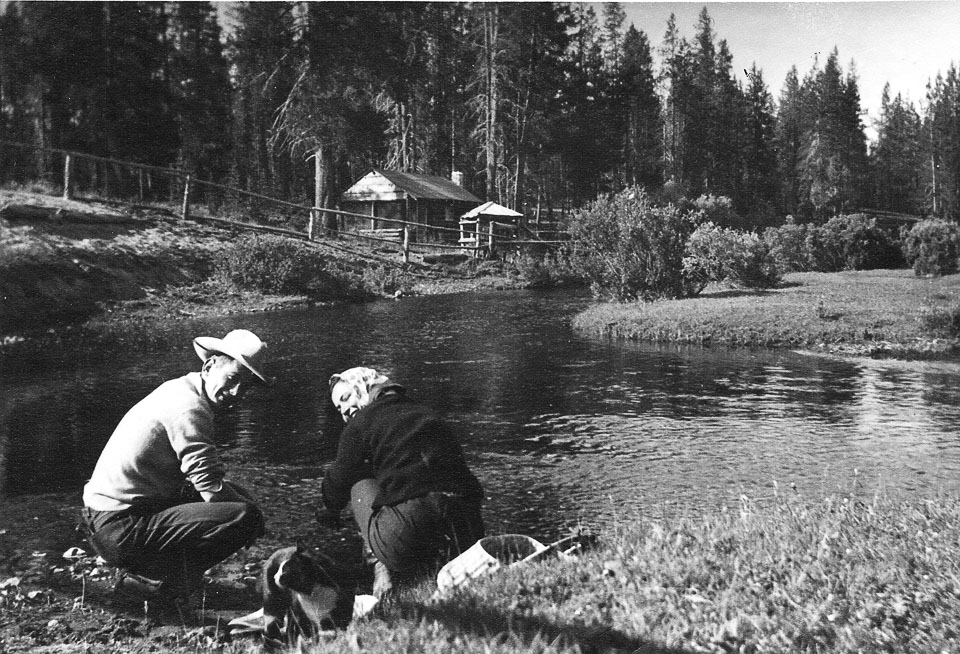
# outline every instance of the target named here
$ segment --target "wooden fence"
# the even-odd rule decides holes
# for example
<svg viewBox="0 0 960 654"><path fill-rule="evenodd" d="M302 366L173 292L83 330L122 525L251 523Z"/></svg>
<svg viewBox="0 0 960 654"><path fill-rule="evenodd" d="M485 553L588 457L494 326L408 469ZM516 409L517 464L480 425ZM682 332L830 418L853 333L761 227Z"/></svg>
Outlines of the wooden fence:
<svg viewBox="0 0 960 654"><path fill-rule="evenodd" d="M0 184L42 181L49 186L61 189L64 199L93 197L130 203L176 205L182 220L209 220L243 229L248 228L312 241L323 238L349 238L398 251L404 262L409 262L411 253L434 253L452 250L479 256L522 251L525 247L552 248L564 244L565 240L520 239L501 228L515 226L489 222L481 235L479 222L468 235L463 229L419 223L398 219L377 218L384 228L372 230L359 228L370 220L369 215L295 203L197 178L186 171L117 160L73 151L0 141ZM242 199L284 210L287 214L282 227L255 221L259 211L244 211ZM232 214L244 212L247 222L219 216L226 211ZM17 158L9 156L11 151L31 154ZM327 221L336 224L336 228L326 226ZM323 220L323 216L332 216L332 221ZM5 163L15 159L20 165Z"/></svg>

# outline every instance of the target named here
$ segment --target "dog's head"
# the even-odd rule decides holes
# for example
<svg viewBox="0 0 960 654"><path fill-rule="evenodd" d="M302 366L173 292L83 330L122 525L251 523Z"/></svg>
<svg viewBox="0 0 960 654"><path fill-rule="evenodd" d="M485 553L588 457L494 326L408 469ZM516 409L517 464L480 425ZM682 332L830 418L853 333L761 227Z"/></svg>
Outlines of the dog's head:
<svg viewBox="0 0 960 654"><path fill-rule="evenodd" d="M278 588L303 594L310 594L319 585L330 587L339 591L339 586L328 568L332 567L329 561L324 561L298 543L296 547L286 548L277 552L276 557L280 560L279 565L273 574L274 583Z"/></svg>

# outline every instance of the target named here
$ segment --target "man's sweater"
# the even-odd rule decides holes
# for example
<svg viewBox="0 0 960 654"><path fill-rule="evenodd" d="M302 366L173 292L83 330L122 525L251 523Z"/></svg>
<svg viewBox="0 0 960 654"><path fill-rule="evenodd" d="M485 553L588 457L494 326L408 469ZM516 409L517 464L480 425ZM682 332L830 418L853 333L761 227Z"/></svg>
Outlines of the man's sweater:
<svg viewBox="0 0 960 654"><path fill-rule="evenodd" d="M213 409L203 393L200 373L195 372L164 383L130 409L117 426L102 452L90 479L84 488L83 499L85 506L99 511L122 511L143 502L154 503L176 502L187 481L199 492L216 492L222 489L224 469L218 458L214 440Z"/></svg>

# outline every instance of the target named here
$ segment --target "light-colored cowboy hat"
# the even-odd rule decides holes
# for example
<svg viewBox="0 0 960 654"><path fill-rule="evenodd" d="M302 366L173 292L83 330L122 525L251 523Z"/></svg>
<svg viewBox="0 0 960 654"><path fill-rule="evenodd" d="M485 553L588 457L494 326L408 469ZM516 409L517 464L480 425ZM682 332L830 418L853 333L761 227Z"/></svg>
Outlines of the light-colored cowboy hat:
<svg viewBox="0 0 960 654"><path fill-rule="evenodd" d="M238 329L230 332L222 339L203 336L195 338L193 342L196 351L201 360L205 361L213 355L219 353L224 354L236 360L252 372L264 384L271 385L274 381L263 373L265 353L267 346L260 338L250 331L243 329Z"/></svg>

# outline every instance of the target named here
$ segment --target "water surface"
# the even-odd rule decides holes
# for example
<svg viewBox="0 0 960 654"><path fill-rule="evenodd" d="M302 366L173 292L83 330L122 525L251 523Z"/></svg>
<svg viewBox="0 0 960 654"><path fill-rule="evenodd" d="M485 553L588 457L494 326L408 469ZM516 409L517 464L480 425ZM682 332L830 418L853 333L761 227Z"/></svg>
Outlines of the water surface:
<svg viewBox="0 0 960 654"><path fill-rule="evenodd" d="M411 298L347 307L320 308L206 320L175 321L159 326L146 343L136 334L116 349L73 348L25 358L5 357L0 377L0 491L6 504L77 496L109 434L126 409L163 381L199 367L189 342L194 335L221 335L237 326L253 329L270 344L277 385L257 392L220 427L227 466L249 476L271 473L310 486L333 456L341 424L326 395L328 375L356 364L379 368L407 387L412 395L438 408L458 429L469 459L488 491L485 514L492 532L516 531L549 538L577 522L604 525L635 512L694 511L735 504L742 495L766 502L776 489L816 496L843 491L868 496L878 491L922 497L958 490L960 450L955 428L960 418L960 366L952 364L839 361L785 352L664 347L609 342L576 334L568 328L570 317L590 301L582 294L525 291ZM305 521L313 507L302 507Z"/></svg>

